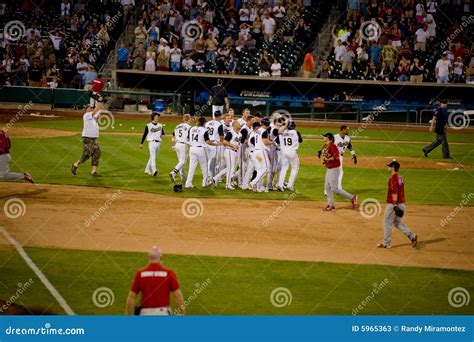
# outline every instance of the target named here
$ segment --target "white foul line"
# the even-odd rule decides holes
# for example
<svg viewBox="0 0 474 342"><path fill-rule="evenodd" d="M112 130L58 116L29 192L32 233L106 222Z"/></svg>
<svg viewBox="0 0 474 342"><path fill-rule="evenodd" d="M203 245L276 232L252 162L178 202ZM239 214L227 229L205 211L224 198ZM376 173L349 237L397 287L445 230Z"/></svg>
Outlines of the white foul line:
<svg viewBox="0 0 474 342"><path fill-rule="evenodd" d="M19 244L8 232L4 227L0 226L0 231L9 242L15 247L17 251L27 264L41 281L64 310L68 315L75 315L74 311L70 307L65 300L61 295L49 281L46 277L42 272L31 259L24 250Z"/></svg>

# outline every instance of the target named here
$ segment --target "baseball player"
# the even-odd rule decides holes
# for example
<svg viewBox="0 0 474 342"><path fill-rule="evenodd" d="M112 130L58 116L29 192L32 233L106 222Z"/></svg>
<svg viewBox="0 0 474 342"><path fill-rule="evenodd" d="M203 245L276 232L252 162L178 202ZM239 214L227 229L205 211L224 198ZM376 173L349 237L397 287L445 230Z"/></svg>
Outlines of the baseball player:
<svg viewBox="0 0 474 342"><path fill-rule="evenodd" d="M343 163L344 155L347 149L350 151L354 164L357 164L357 157L354 148L352 147L351 140L349 134L350 128L346 125L342 125L340 128L340 132L334 136L335 141L334 142L339 150L341 167L340 174L338 181L338 186L342 189L343 167Z"/></svg>
<svg viewBox="0 0 474 342"><path fill-rule="evenodd" d="M103 102L97 102L95 109L89 106L88 105L86 113L83 116L83 128L82 132L83 152L81 158L71 165L71 171L73 175L76 175L79 164L83 163L90 158L92 167L91 175L95 177L101 176L97 172L97 167L98 167L101 154L101 150L98 143L99 133L99 119L104 107Z"/></svg>
<svg viewBox="0 0 474 342"><path fill-rule="evenodd" d="M233 120L229 110L225 116L223 120L221 120L223 135L219 136L221 144L222 143L223 144L225 136L226 136L228 132L232 131L233 128L232 125ZM219 146L218 149L218 166L217 168L219 174L222 170L226 169L226 159L224 156L225 146ZM220 181L219 177L218 179L218 183Z"/></svg>
<svg viewBox="0 0 474 342"><path fill-rule="evenodd" d="M226 190L233 190L236 188L232 186L232 180L236 173L237 162L238 152L241 142L242 138L240 131L240 125L236 119L233 123L233 129L227 133L223 141L225 163L226 167L219 174L214 177L214 184L217 184L218 180L226 173Z"/></svg>
<svg viewBox="0 0 474 342"><path fill-rule="evenodd" d="M248 138L252 129L252 124L253 116L248 115L244 124L241 128L240 132L242 137L242 143L239 148L239 175L238 173L239 180L239 184L243 189L244 185L244 181L249 162ZM246 187L248 188L248 182Z"/></svg>
<svg viewBox="0 0 474 342"><path fill-rule="evenodd" d="M416 247L418 238L416 234L411 231L402 221L405 210L404 187L404 180L398 172L400 168L400 163L394 160L387 164L388 170L391 174L388 184L387 205L385 210L383 227L384 231L384 239L383 243L378 244L378 248L391 248L391 242L392 224L409 238L412 244L412 247Z"/></svg>
<svg viewBox="0 0 474 342"><path fill-rule="evenodd" d="M215 142L219 142L224 135L223 130L223 126L221 120L222 115L220 111L214 113L215 119L210 120L205 124L210 140ZM207 146L208 160L208 173L209 177L214 178L217 172L216 173L219 152L219 148L220 144L212 145Z"/></svg>
<svg viewBox="0 0 474 342"><path fill-rule="evenodd" d="M284 191L284 184L287 171L289 166L291 166L291 173L286 188L291 191L294 191L294 185L299 169L299 159L297 153L299 146L303 141L301 134L295 130L296 124L293 120L288 123L287 129L280 135L276 137L276 142L281 150L281 170L278 178L277 191Z"/></svg>
<svg viewBox="0 0 474 342"><path fill-rule="evenodd" d="M268 189L263 189L263 179L269 168L269 163L267 151L269 149L266 147L274 143L269 139L268 131L264 128L262 126L261 122L257 121L252 124L253 131L250 133L249 140L250 144L254 146L254 151L251 156L256 171L256 175L254 179L249 184L253 191L258 192L268 192Z"/></svg>
<svg viewBox="0 0 474 342"><path fill-rule="evenodd" d="M216 147L221 145L218 141L211 140L209 134L208 130L204 127L206 123L206 119L204 117L200 117L196 126L192 127L188 132L188 139L190 147L189 152L189 156L190 160L188 176L185 184L185 188L194 188L192 182L197 165L199 164L203 175L202 186L205 187L209 185L208 163L206 151L206 146L212 146Z"/></svg>
<svg viewBox="0 0 474 342"><path fill-rule="evenodd" d="M430 125L429 132L436 132L436 138L431 144L427 146L422 149L425 157L428 157L429 153L440 145L442 146L442 154L444 159L452 159L450 153L449 146L447 138L447 130L449 114L447 109L448 105L446 100L439 100L439 107L436 109Z"/></svg>
<svg viewBox="0 0 474 342"><path fill-rule="evenodd" d="M248 116L251 114L249 109L247 108L246 108L242 111L242 115L241 118L238 119L240 126L242 127L247 121Z"/></svg>
<svg viewBox="0 0 474 342"><path fill-rule="evenodd" d="M172 143L172 148L176 153L178 158L178 162L169 175L172 181L175 182L176 175L179 173L181 178L181 182L186 182L185 166L187 157L188 136L188 132L191 128L189 122L191 118L189 114L185 114L183 117L183 123L176 126L173 132Z"/></svg>
<svg viewBox="0 0 474 342"><path fill-rule="evenodd" d="M334 142L334 134L327 132L323 136L325 147L321 152L321 155L323 159L323 164L326 168L325 187L327 195L327 199L328 203L326 208L322 209L325 211L335 211L333 192L351 201L353 209L355 209L357 205L357 196L351 194L340 188L338 184L340 169L340 158L339 151Z"/></svg>
<svg viewBox="0 0 474 342"><path fill-rule="evenodd" d="M8 180L18 180L22 179L30 183L34 183L32 176L27 172L22 173L10 172L9 169L11 158L10 154L11 142L8 135L6 131L0 129L0 178Z"/></svg>
<svg viewBox="0 0 474 342"><path fill-rule="evenodd" d="M162 136L165 134L161 123L159 123L160 113L154 111L151 116L151 122L146 125L141 141L140 146L142 150L145 139L147 140L149 149L149 159L145 169L145 174L150 175L156 176L158 172L156 168L156 156L159 150L161 144Z"/></svg>

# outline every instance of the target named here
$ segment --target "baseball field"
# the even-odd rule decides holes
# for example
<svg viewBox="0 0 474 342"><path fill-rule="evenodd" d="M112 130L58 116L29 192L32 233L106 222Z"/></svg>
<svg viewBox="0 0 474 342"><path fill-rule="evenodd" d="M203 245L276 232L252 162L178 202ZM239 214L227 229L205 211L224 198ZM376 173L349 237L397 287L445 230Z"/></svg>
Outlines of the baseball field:
<svg viewBox="0 0 474 342"><path fill-rule="evenodd" d="M71 175L70 164L80 157L82 121L79 113L53 118L31 118L17 122L8 130L12 143L12 171L29 170L37 184L1 182L0 199L3 210L0 225L19 244L76 314L123 314L127 295L136 270L146 264L146 251L156 244L165 252L164 264L177 272L186 301L187 313L194 315L268 314L273 315L350 314L444 314L461 315L474 313L470 296L474 291L474 182L474 133L472 129L450 130L448 136L453 160L442 160L440 147L427 158L420 151L434 139L426 127L418 127L348 124L359 133L351 138L359 160L357 165L345 159L343 188L359 196L360 207L356 210L341 199L335 212L322 212L325 199L323 191L325 169L315 155L322 143L320 136L325 131L338 132L338 125L319 122L297 124L304 140L299 150L301 165L294 192L255 193L241 190L226 191L224 186L201 189L199 171L194 180L195 189L175 194L168 174L178 160L171 148L171 133L178 120L163 118L165 134L158 156L158 177L144 175L149 150L138 148L147 117L115 116L101 131L100 143L102 154L99 172L103 177L90 177L90 165L81 165L76 176ZM30 307L38 307L63 315L63 310L4 234L0 234L0 298ZM405 222L419 237L418 247L412 248L409 240L394 228L393 248L389 250L375 248L383 238L382 223L389 174L384 165L393 159L399 160L405 183L407 210Z"/></svg>

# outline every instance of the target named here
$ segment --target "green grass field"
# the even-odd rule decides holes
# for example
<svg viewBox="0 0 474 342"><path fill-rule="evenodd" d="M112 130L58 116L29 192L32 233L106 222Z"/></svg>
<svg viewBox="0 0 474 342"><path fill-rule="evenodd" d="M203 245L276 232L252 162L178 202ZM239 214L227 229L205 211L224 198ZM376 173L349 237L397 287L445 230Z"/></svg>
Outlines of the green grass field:
<svg viewBox="0 0 474 342"><path fill-rule="evenodd" d="M74 136L41 139L33 138L14 139L12 152L14 169L28 169L39 183L81 185L128 189L169 195L173 194L168 174L177 162L176 155L171 149L171 133L175 123L166 123L167 138L163 141L158 157L159 177L153 178L144 176L144 170L148 157L148 148L142 150L138 148L141 136L117 134L104 134L100 139L102 153L100 169L103 177L97 179L89 176L90 167L86 164L81 166L78 176L74 177L70 174L69 168L71 163L80 157L82 150L80 133ZM458 204L463 193L474 190L472 183L466 185L466 180L472 179L472 170L461 170L455 171L414 169L405 170L402 165L401 171L406 183L406 197L408 203L429 204ZM364 130L363 143L354 139L353 144L359 156L396 157L408 157L424 159L420 150L433 138L429 132L409 132L385 130ZM348 191L358 194L362 198L375 198L381 201L385 198L387 175L385 165L381 162L379 168L344 168L344 186ZM323 200L323 189L325 169L315 157L316 165L302 164L296 184L300 192L297 200ZM201 197L282 199L285 195L281 193L257 194L241 191L227 192L222 188L199 189L185 192L179 196ZM454 162L451 167L455 167L455 161L467 165L474 165L474 134L456 132L450 136L450 141L462 142L465 144L451 146ZM57 120L55 121L31 122L20 124L26 127L37 127L81 132L82 120ZM145 120L117 120L114 125L115 129L109 128L105 132L117 131L121 133L142 131ZM300 156L314 156L322 144L319 138L311 138L304 142L299 151ZM332 129L324 128L314 129L302 128L302 135L315 136ZM414 143L380 142L369 142L366 140L408 140ZM441 161L441 150L437 149L430 156L430 160ZM200 172L198 171L194 181L195 186L200 185Z"/></svg>
<svg viewBox="0 0 474 342"><path fill-rule="evenodd" d="M349 315L372 293L375 284L387 284L358 312L363 315L376 314L470 314L474 312L472 303L458 310L450 306L447 299L447 294L454 284L464 287L472 293L474 286L472 282L472 272L463 271L379 266L281 261L255 259L166 255L163 263L176 271L181 283L185 299L189 302L187 313L195 315L208 315L257 314L280 315L336 314ZM144 253L105 252L28 248L28 253L77 314L123 314L127 295L136 269L147 263ZM19 304L40 306L62 314L62 310L19 256L14 251L0 251L2 274L9 275L1 279L0 296L4 297L8 292L5 288L16 289L18 283L24 283L31 277L35 283L20 297ZM101 286L112 290L114 297L113 304L104 308L95 307L92 299L94 291ZM272 291L279 287L287 288L291 294L291 304L281 308L273 306L270 299ZM198 294L196 290L204 282L208 283Z"/></svg>
<svg viewBox="0 0 474 342"><path fill-rule="evenodd" d="M376 285L387 279L388 283L358 314L474 314L473 304L456 310L447 302L447 294L452 287L461 286L473 293L473 272L402 267L279 261L255 259L166 255L165 264L177 271L186 298L193 296L188 308L188 314L349 314L369 296ZM158 158L159 175L155 178L144 175L144 168L148 158L148 149L139 150L140 136L120 133L141 133L145 120L115 120L114 129L110 128L100 138L102 153L100 169L103 177L94 179L89 175L90 165L82 165L76 178L70 174L69 165L80 157L82 149L80 135L82 120L63 120L17 123L19 127L36 127L79 132L75 136L48 138L15 138L12 142L12 171L29 170L38 183L75 185L127 189L174 196L168 173L177 161L171 147L170 135L174 124L166 123L167 138L163 141ZM97 252L40 248L26 248L27 252L78 314L123 314L126 296L135 271L146 263L145 254L118 252ZM402 164L401 172L405 179L407 203L458 205L465 193L474 192L472 169L453 171L442 170L404 169ZM424 159L420 149L434 137L429 132L422 132L367 129L352 142L360 157L411 157ZM18 284L32 278L35 284L18 299L19 304L47 307L58 313L63 313L51 296L15 251L0 249L0 298L9 298L16 290ZM344 188L359 195L360 199L373 198L383 201L386 195L387 172L382 162L379 168L344 168ZM296 185L301 194L295 200L323 200L324 168L320 165L302 164ZM472 167L474 163L474 134L462 131L449 135L450 142L464 143L451 145L454 161ZM203 189L199 188L178 195L192 197L283 199L285 195L280 193L257 194L243 191L227 192L222 187ZM299 151L299 156L314 156L321 143L317 136L326 131L337 131L322 127L317 129L301 128L302 135L314 137L305 141ZM113 291L115 299L113 305L100 309L92 303L92 294L98 287L107 287ZM270 293L277 287L287 288L291 293L292 303L284 308L277 308L270 302ZM196 285L208 280L210 286L194 297ZM442 161L439 148L431 154L429 160ZM200 172L194 180L195 186L200 184Z"/></svg>

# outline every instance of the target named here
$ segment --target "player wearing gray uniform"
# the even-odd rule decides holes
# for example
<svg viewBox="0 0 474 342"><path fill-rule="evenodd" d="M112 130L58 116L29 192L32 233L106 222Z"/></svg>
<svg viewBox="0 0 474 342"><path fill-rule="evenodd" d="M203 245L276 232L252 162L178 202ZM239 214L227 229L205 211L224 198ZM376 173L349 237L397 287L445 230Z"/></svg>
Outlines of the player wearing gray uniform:
<svg viewBox="0 0 474 342"><path fill-rule="evenodd" d="M207 123L205 117L200 117L196 126L192 127L188 132L188 139L190 147L189 152L189 159L190 159L188 176L186 181L185 188L193 188L192 182L197 165L199 164L203 175L202 186L205 187L209 185L208 174L208 160L205 148L208 146L220 146L219 142L210 140L208 130L203 126Z"/></svg>
<svg viewBox="0 0 474 342"><path fill-rule="evenodd" d="M190 119L190 115L186 113L183 117L183 123L176 126L173 132L173 136L172 140L173 148L176 153L178 158L178 162L177 164L170 173L171 180L174 182L177 174L179 173L181 178L182 183L186 181L185 166L187 157L188 139L188 132L191 128L189 123Z"/></svg>
<svg viewBox="0 0 474 342"><path fill-rule="evenodd" d="M218 180L225 174L226 176L226 190L232 190L236 189L232 185L232 180L236 173L238 152L240 144L241 144L242 136L240 132L240 125L237 121L233 121L233 129L226 134L223 142L225 163L226 167L219 174L214 177L214 182L216 185Z"/></svg>
<svg viewBox="0 0 474 342"><path fill-rule="evenodd" d="M416 247L418 238L416 234L411 231L402 221L402 217L404 216L405 208L404 185L404 180L398 172L401 164L394 160L387 164L388 170L391 174L391 177L388 183L387 204L384 216L384 222L383 226L384 232L384 239L383 243L378 244L378 248L391 248L391 242L392 225L397 228L411 240L412 247Z"/></svg>
<svg viewBox="0 0 474 342"><path fill-rule="evenodd" d="M149 159L145 169L146 174L155 176L157 175L156 162L156 156L160 148L162 137L164 133L162 124L158 122L159 120L160 114L155 112L151 116L152 121L145 126L145 129L141 140L140 149L142 149L145 139L147 140L149 149Z"/></svg>
<svg viewBox="0 0 474 342"><path fill-rule="evenodd" d="M291 171L288 182L286 189L293 191L294 189L294 185L299 169L299 159L297 153L300 144L303 140L300 133L295 130L296 126L295 121L290 121L285 131L276 138L276 142L279 146L281 150L281 168L278 180L277 190L284 191L284 184L287 171L289 166L291 166Z"/></svg>
<svg viewBox="0 0 474 342"><path fill-rule="evenodd" d="M355 209L357 205L357 196L351 194L339 187L338 183L340 168L339 151L337 147L334 143L334 135L328 132L323 135L324 138L325 148L320 152L323 159L323 163L327 169L326 171L325 184L325 188L327 195L328 204L324 211L335 211L333 192L351 201L353 209Z"/></svg>
<svg viewBox="0 0 474 342"><path fill-rule="evenodd" d="M335 141L334 142L338 149L340 154L340 158L341 168L339 177L338 182L339 187L342 188L343 169L343 165L344 155L348 148L351 154L354 164L357 164L357 157L354 149L353 149L349 135L350 128L346 125L342 125L340 128L340 132L334 136Z"/></svg>
<svg viewBox="0 0 474 342"><path fill-rule="evenodd" d="M209 139L215 142L220 142L220 137L223 136L223 128L221 122L220 123L222 114L218 111L214 113L215 119L208 121L205 125L206 130L207 128ZM217 165L219 149L220 143L215 145L210 145L206 147L207 151L208 159L208 174L212 179L216 175L217 171Z"/></svg>
<svg viewBox="0 0 474 342"><path fill-rule="evenodd" d="M34 183L32 176L27 172L22 173L10 172L9 168L11 160L10 150L11 146L11 142L8 135L6 131L0 128L0 178L8 180L18 180L22 179L30 183Z"/></svg>

